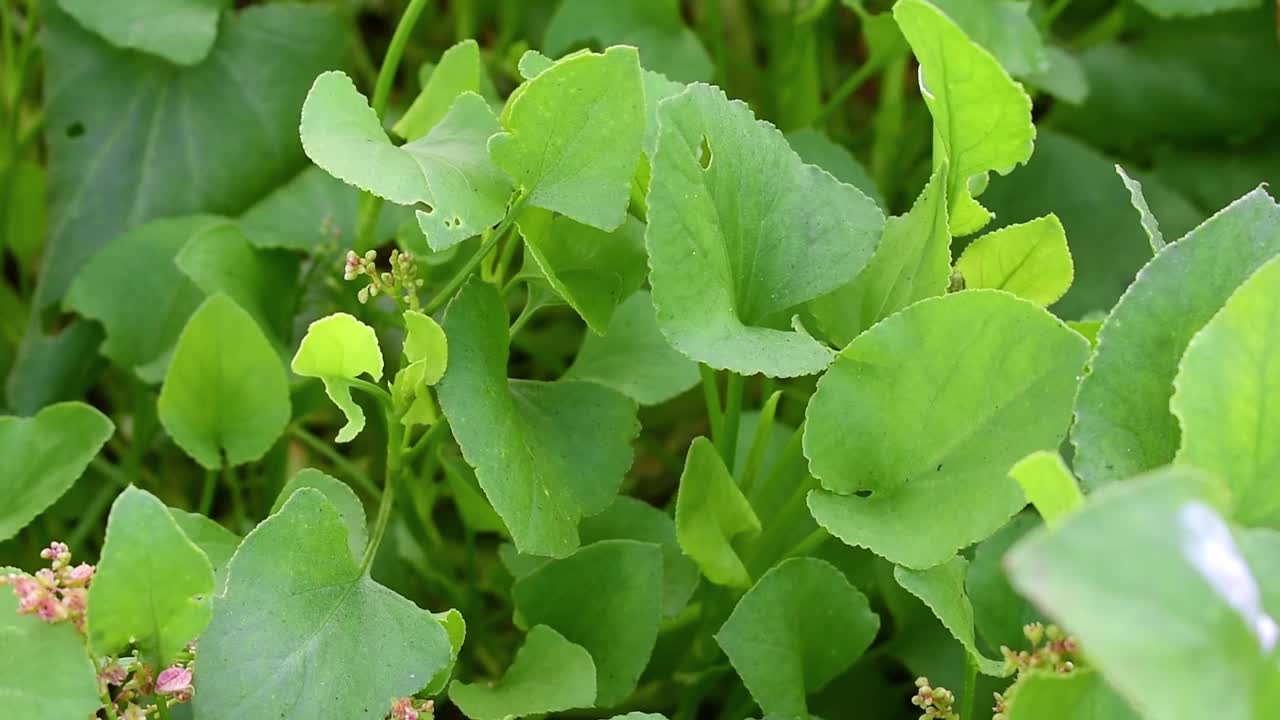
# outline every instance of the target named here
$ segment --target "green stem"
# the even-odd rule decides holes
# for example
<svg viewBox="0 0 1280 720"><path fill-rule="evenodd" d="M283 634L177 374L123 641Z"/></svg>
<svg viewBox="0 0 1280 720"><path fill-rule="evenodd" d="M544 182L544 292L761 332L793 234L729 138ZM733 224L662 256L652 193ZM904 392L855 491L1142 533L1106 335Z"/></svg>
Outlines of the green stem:
<svg viewBox="0 0 1280 720"><path fill-rule="evenodd" d="M717 382L714 370L707 366L700 364L700 371L710 431L713 444L720 448L723 432L723 418Z"/></svg>
<svg viewBox="0 0 1280 720"><path fill-rule="evenodd" d="M198 505L198 512L205 517L209 517L212 507L216 486L216 473L212 470L206 470L201 493Z"/></svg>
<svg viewBox="0 0 1280 720"><path fill-rule="evenodd" d="M508 268L514 256L516 248L522 243L522 237L517 233L511 235L506 243L503 247L494 271L494 281L500 288L504 285Z"/></svg>
<svg viewBox="0 0 1280 720"><path fill-rule="evenodd" d="M165 698L158 694L153 697L153 701L157 711L158 720L171 720L171 716L168 710L167 702Z"/></svg>
<svg viewBox="0 0 1280 720"><path fill-rule="evenodd" d="M1072 0L1055 0L1045 11L1042 15L1039 24L1039 29L1043 32L1047 31L1057 18L1067 9Z"/></svg>
<svg viewBox="0 0 1280 720"><path fill-rule="evenodd" d="M415 444L404 452L403 464L409 464L413 462L439 437L448 429L448 421L442 418L432 425Z"/></svg>
<svg viewBox="0 0 1280 720"><path fill-rule="evenodd" d="M103 484L98 486L97 492L80 512L77 520L78 524L65 540L69 547L81 547L91 534L97 531L99 521L108 508L117 491L115 485ZM123 478L117 470L113 478L119 483ZM95 464L94 467L101 471L103 468ZM122 486L128 486L126 481Z"/></svg>
<svg viewBox="0 0 1280 720"><path fill-rule="evenodd" d="M393 508L398 478L404 454L403 441L403 427L389 410L386 417L387 428L387 450L385 480L381 499L373 530L360 565L360 574L364 575L369 572L388 527Z"/></svg>
<svg viewBox="0 0 1280 720"><path fill-rule="evenodd" d="M118 720L118 716L115 711L115 707L108 690L104 689L100 694L100 697L107 720Z"/></svg>
<svg viewBox="0 0 1280 720"><path fill-rule="evenodd" d="M732 371L727 371L725 395L726 401L722 430L723 436L723 442L719 445L722 457L731 474L734 470L744 390L745 378L741 375Z"/></svg>
<svg viewBox="0 0 1280 720"><path fill-rule="evenodd" d="M509 328L509 337L514 337L543 305L536 306L526 302L525 306Z"/></svg>
<svg viewBox="0 0 1280 720"><path fill-rule="evenodd" d="M829 540L831 536L824 528L818 527L798 543L781 558L786 559L796 557L803 557L812 554Z"/></svg>
<svg viewBox="0 0 1280 720"><path fill-rule="evenodd" d="M978 669L978 664L972 653L966 650L964 654L964 676L962 693L960 699L959 717L963 720L972 720L976 701L976 688Z"/></svg>
<svg viewBox="0 0 1280 720"><path fill-rule="evenodd" d="M358 378L353 378L348 380L354 388L359 389L372 396L382 404L386 410L390 410L393 405L393 401L390 395L382 388L368 381Z"/></svg>
<svg viewBox="0 0 1280 720"><path fill-rule="evenodd" d="M238 532L243 533L250 529L250 524L244 500L243 491L233 465L228 463L223 465L223 480L231 492L233 518Z"/></svg>
<svg viewBox="0 0 1280 720"><path fill-rule="evenodd" d="M720 4L721 0L705 0L704 4L707 27L712 39L715 67L713 77L718 80L720 85L728 91L727 52L722 25L721 9Z"/></svg>
<svg viewBox="0 0 1280 720"><path fill-rule="evenodd" d="M814 124L819 124L841 106L849 96L855 92L880 70L884 63L883 59L876 57L871 57L846 79L817 114L814 119Z"/></svg>
<svg viewBox="0 0 1280 720"><path fill-rule="evenodd" d="M424 314L430 315L440 308L451 299L453 295L472 274L484 258L513 224L524 203L524 196L521 194L516 197L503 220L496 229L490 232L485 238L481 246L451 278L441 290L426 303L423 309Z"/></svg>
<svg viewBox="0 0 1280 720"><path fill-rule="evenodd" d="M310 432L299 426L292 426L289 431L295 438L310 449L322 455L341 471L368 493L372 497L379 497L381 492L364 471L334 449L327 443Z"/></svg>

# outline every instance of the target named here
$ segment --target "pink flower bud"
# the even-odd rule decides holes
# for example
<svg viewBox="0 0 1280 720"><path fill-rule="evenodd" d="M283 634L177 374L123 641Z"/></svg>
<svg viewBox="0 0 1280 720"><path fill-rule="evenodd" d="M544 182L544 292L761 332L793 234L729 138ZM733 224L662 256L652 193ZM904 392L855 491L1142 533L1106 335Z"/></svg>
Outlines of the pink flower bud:
<svg viewBox="0 0 1280 720"><path fill-rule="evenodd" d="M156 679L155 690L159 693L173 695L191 689L192 673L189 669L179 666L172 666L162 671Z"/></svg>
<svg viewBox="0 0 1280 720"><path fill-rule="evenodd" d="M91 580L95 572L96 568L90 564L81 563L81 564L67 570L64 579L64 584L71 587L80 587L87 586Z"/></svg>
<svg viewBox="0 0 1280 720"><path fill-rule="evenodd" d="M418 720L419 716L418 711L413 707L412 698L399 698L393 701L390 716L394 720Z"/></svg>

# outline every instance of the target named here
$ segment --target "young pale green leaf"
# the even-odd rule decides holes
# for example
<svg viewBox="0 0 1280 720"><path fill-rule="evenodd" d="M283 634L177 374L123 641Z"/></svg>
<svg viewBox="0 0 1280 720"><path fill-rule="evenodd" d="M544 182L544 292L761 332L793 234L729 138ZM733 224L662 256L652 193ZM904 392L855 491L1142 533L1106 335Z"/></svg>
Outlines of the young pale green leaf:
<svg viewBox="0 0 1280 720"><path fill-rule="evenodd" d="M942 11L971 39L990 52L1012 76L1023 77L1048 68L1049 60L1044 42L1029 14L1030 4L1013 0L985 0L979 3L968 0L929 0Z"/></svg>
<svg viewBox="0 0 1280 720"><path fill-rule="evenodd" d="M88 594L87 637L95 656L116 656L124 654L132 644L138 648L141 658L153 667L164 668L176 660L190 642L198 638L210 621L215 577L208 557L184 534L164 503L150 494L131 485L117 497L110 512L102 554Z"/></svg>
<svg viewBox="0 0 1280 720"><path fill-rule="evenodd" d="M342 181L401 205L428 206L417 211L418 220L431 248L440 251L478 234L503 219L512 183L489 159L485 143L500 128L486 100L471 92L460 94L444 116L425 136L401 146L392 145L376 114L348 76L337 70L317 76L303 108L300 132L305 152L315 163Z"/></svg>
<svg viewBox="0 0 1280 720"><path fill-rule="evenodd" d="M1280 476L1280 418L1274 404L1280 396L1280 322L1277 318L1277 302L1280 298L1280 255L1267 262L1237 289L1218 313L1192 338L1180 363L1170 406L1180 425L1182 440L1175 462L1196 466L1225 480L1232 493L1232 517L1245 525L1280 526L1280 487L1275 483Z"/></svg>
<svg viewBox="0 0 1280 720"><path fill-rule="evenodd" d="M435 618L445 630L450 642L450 662L445 668L437 672L428 685L420 693L429 696L441 694L451 682L459 654L466 638L466 626L465 619L457 609L450 609L439 613L432 613L433 618Z"/></svg>
<svg viewBox="0 0 1280 720"><path fill-rule="evenodd" d="M695 561L706 577L715 584L745 588L751 586L751 577L732 545L733 538L739 534L760 531L762 527L751 506L738 487L715 447L703 436L694 440L686 456L685 467L680 479L676 508L676 529L680 546L684 553Z"/></svg>
<svg viewBox="0 0 1280 720"><path fill-rule="evenodd" d="M515 179L528 204L561 213L577 221L610 232L623 224L645 129L643 84L636 48L618 46L601 53L584 53L565 58L527 82L510 98L500 120L504 131L489 139L489 153L495 163Z"/></svg>
<svg viewBox="0 0 1280 720"><path fill-rule="evenodd" d="M278 494L270 510L271 514L278 512L296 491L302 488L310 488L321 492L339 514L347 531L348 542L353 559L358 561L363 555L367 541L368 518L364 507L357 495L347 484L319 470L312 468L304 468L293 475Z"/></svg>
<svg viewBox="0 0 1280 720"><path fill-rule="evenodd" d="M749 107L711 86L695 85L660 105L661 129L648 199L649 222L646 233L654 301L659 326L675 348L694 360L739 373L787 377L817 373L831 363L832 351L801 330L782 330L796 307L846 283L867 264L885 222L874 201L824 171L803 163L776 128L755 119Z"/></svg>
<svg viewBox="0 0 1280 720"><path fill-rule="evenodd" d="M1256 693L1271 681L1273 669L1266 659L1276 643L1276 622L1262 611L1258 585L1217 509L1225 504L1225 489L1191 468L1171 468L1103 488L1091 496L1085 508L1065 519L1057 530L1036 532L1019 543L1005 558L1012 584L1079 639L1093 664L1122 695L1129 699L1142 717L1243 719L1265 716L1267 710L1256 704Z"/></svg>
<svg viewBox="0 0 1280 720"><path fill-rule="evenodd" d="M528 574L513 588L516 610L528 626L547 625L571 642L584 647L592 656L596 669L596 706L610 707L622 701L632 692L654 649L662 607L662 553L656 544L626 540L606 540L586 546L567 558L552 561Z"/></svg>
<svg viewBox="0 0 1280 720"><path fill-rule="evenodd" d="M899 566L894 567L894 578L902 587L925 603L951 634L963 647L976 662L981 673L1000 678L1009 674L1003 667L1003 661L986 657L979 650L976 643L974 611L966 592L965 585L969 564L963 556L957 556L944 563L924 570L914 570Z"/></svg>
<svg viewBox="0 0 1280 720"><path fill-rule="evenodd" d="M1065 231L1057 217L1052 214L1023 224L1007 226L978 238L965 249L955 266L964 278L965 287L976 289L987 288L1007 291L1042 306L1052 305L1066 293L1072 282L1074 271Z"/></svg>
<svg viewBox="0 0 1280 720"><path fill-rule="evenodd" d="M658 545L662 551L663 562L662 577L663 597L662 601L664 617L673 617L683 610L699 583L698 567L681 552L675 523L667 513L635 498L620 496L603 512L583 519L579 529L583 543L587 545L606 540L634 540Z"/></svg>
<svg viewBox="0 0 1280 720"><path fill-rule="evenodd" d="M1140 720L1116 691L1109 687L1097 671L1090 668L1078 668L1067 674L1045 671L1032 672L1022 678L1013 693L1006 696L1007 708L1005 715L1008 720Z"/></svg>
<svg viewBox="0 0 1280 720"><path fill-rule="evenodd" d="M98 410L81 402L68 402L48 406L31 418L0 416L0 495L5 501L0 507L0 541L9 539L51 505L74 484L114 431L114 424Z"/></svg>
<svg viewBox="0 0 1280 720"><path fill-rule="evenodd" d="M205 468L212 469L259 460L286 429L291 412L288 380L278 354L251 316L226 295L218 294L209 298L191 317L180 336L157 403L158 418L177 444Z"/></svg>
<svg viewBox="0 0 1280 720"><path fill-rule="evenodd" d="M715 637L754 699L767 714L807 717L806 696L820 689L844 671L869 647L881 624L878 615L871 610L867 598L852 585L838 569L824 561L811 558L790 558L771 569L743 596Z"/></svg>
<svg viewBox="0 0 1280 720"><path fill-rule="evenodd" d="M195 65L208 56L218 35L219 18L222 10L232 6L231 0L128 0L109 4L94 0L57 0L61 8L85 28L97 34L116 47L128 50L140 50L179 65Z"/></svg>
<svg viewBox="0 0 1280 720"><path fill-rule="evenodd" d="M470 720L505 720L593 706L596 696L596 668L586 648L569 641L547 625L537 625L530 630L523 645L502 678L494 682L469 684L455 681L450 688L449 697Z"/></svg>
<svg viewBox="0 0 1280 720"><path fill-rule="evenodd" d="M895 5L892 12L920 64L920 89L935 123L935 142L941 143L941 152L934 155L949 162L947 193L951 231L957 236L968 235L984 227L993 215L975 200L974 187L983 188L989 171L1006 174L1031 156L1035 134L1029 97L990 53L968 37L954 21L926 0L903 0Z"/></svg>
<svg viewBox="0 0 1280 720"><path fill-rule="evenodd" d="M239 545L241 538L215 521L200 514L170 507L168 510L181 531L208 559L215 578L215 586L220 589L225 586L226 568Z"/></svg>
<svg viewBox="0 0 1280 720"><path fill-rule="evenodd" d="M418 96L391 129L395 134L411 142L424 136L441 121L459 96L465 93L481 94L481 77L484 72L477 41L467 38L445 50L427 82Z"/></svg>
<svg viewBox="0 0 1280 720"><path fill-rule="evenodd" d="M1038 511L1048 526L1055 527L1064 518L1084 505L1084 498L1078 486L1076 479L1057 452L1039 449L1020 460L1010 469L1009 474L1021 487L1026 498Z"/></svg>
<svg viewBox="0 0 1280 720"><path fill-rule="evenodd" d="M320 491L301 487L278 512L265 520L246 537L231 563L226 591L215 604L213 618L200 643L200 661L196 667L197 694L194 709L197 717L227 716L250 720L278 719L283 707L296 717L334 717L375 720L385 717L393 698L415 694L449 663L451 653L448 633L432 615L363 574L351 555L346 529L339 513Z"/></svg>
<svg viewBox="0 0 1280 720"><path fill-rule="evenodd" d="M553 56L559 56L585 41L594 40L602 46L619 45L637 46L644 67L681 82L710 81L713 70L711 59L693 31L684 25L677 0L618 0L605 4L592 0L568 0L561 3L547 25L542 47L545 52Z"/></svg>
<svg viewBox="0 0 1280 720"><path fill-rule="evenodd" d="M1147 203L1141 183L1137 180L1130 177L1118 163L1114 169L1129 192L1132 206L1138 211L1141 225L1149 240L1153 253L1157 253L1165 247L1166 243L1159 228L1158 222Z"/></svg>
<svg viewBox="0 0 1280 720"><path fill-rule="evenodd" d="M226 219L199 215L184 218L157 220L143 225L116 238L92 256L72 283L63 302L64 307L100 322L107 334L100 351L124 370L144 365L170 353L190 315L205 298L201 289L179 270L174 260L188 243L229 224Z"/></svg>
<svg viewBox="0 0 1280 720"><path fill-rule="evenodd" d="M403 316L406 328L403 352L411 364L421 363L422 371L422 382L428 385L435 385L442 378L447 367L448 355L447 339L444 331L436 321L426 314L416 311L406 311Z"/></svg>
<svg viewBox="0 0 1280 720"><path fill-rule="evenodd" d="M18 614L18 599L8 586L0 587L0 696L10 711L21 709L22 717L32 720L62 720L91 717L102 706L97 689L96 668L86 652L83 640L70 622L48 623L31 614ZM0 577L19 572L16 568L0 567Z"/></svg>
<svg viewBox="0 0 1280 720"><path fill-rule="evenodd" d="M586 333L572 364L562 379L585 380L595 382L617 390L643 405L659 405L699 384L699 372L695 363L672 348L657 326L650 294L642 289L619 305L603 335Z"/></svg>
<svg viewBox="0 0 1280 720"><path fill-rule="evenodd" d="M1255 8L1262 4L1260 0L1137 0L1138 4L1142 6L1154 14L1162 18L1193 17L1222 12Z"/></svg>
<svg viewBox="0 0 1280 720"><path fill-rule="evenodd" d="M617 230L606 232L539 208L528 208L521 213L518 226L528 251L551 286L584 319L595 334L604 335L617 306L641 287L648 272L644 244L645 224L630 216Z"/></svg>
<svg viewBox="0 0 1280 720"><path fill-rule="evenodd" d="M804 448L812 472L826 488L810 494L809 507L820 524L848 544L865 547L899 565L921 570L945 562L961 549L990 535L1026 503L1021 490L1006 474L1013 464L1034 450L1056 448L1069 426L1071 402L1088 355L1088 343L1040 307L1000 291L976 290L920 301L863 333L844 350L818 384L807 410Z"/></svg>
<svg viewBox="0 0 1280 720"><path fill-rule="evenodd" d="M803 128L786 133L786 139L792 148L803 161L821 168L833 175L837 180L854 187L870 198L881 208L885 208L885 202L874 181L863 165L859 162L847 148L834 142L823 133L813 128Z"/></svg>
<svg viewBox="0 0 1280 720"><path fill-rule="evenodd" d="M889 218L875 252L865 270L844 286L807 304L820 328L836 345L843 347L859 334L879 321L918 300L944 294L949 286L951 269L951 240L946 211L946 168L945 164L938 167L907 214Z"/></svg>
<svg viewBox="0 0 1280 720"><path fill-rule="evenodd" d="M1079 389L1071 438L1076 450L1072 465L1088 489L1172 462L1179 444L1179 429L1169 406L1178 365L1193 336L1213 317L1239 285L1266 261L1280 253L1280 207L1260 188L1241 198L1153 258L1104 322L1090 371Z"/></svg>
<svg viewBox="0 0 1280 720"><path fill-rule="evenodd" d="M363 429L365 422L364 412L351 396L351 381L366 373L376 381L382 379L383 359L375 331L349 314L337 313L311 323L292 362L292 372L305 377L321 378L327 394L343 413L347 421L336 437L337 442L349 442Z"/></svg>
<svg viewBox="0 0 1280 720"><path fill-rule="evenodd" d="M577 523L581 517L601 511L611 503L633 458L629 443L639 430L634 403L614 390L592 383L577 381L541 382L506 379L509 339L507 313L494 287L472 280L450 304L443 322L453 357L438 389L439 401L466 460L474 469L487 498L507 525L520 552L563 557L578 547Z"/></svg>

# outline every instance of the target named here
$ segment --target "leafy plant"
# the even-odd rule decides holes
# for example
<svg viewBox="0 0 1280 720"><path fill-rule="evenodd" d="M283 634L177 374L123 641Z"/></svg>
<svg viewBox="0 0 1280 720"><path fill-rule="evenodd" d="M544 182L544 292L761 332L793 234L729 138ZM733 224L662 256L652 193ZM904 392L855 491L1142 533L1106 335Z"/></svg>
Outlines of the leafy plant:
<svg viewBox="0 0 1280 720"><path fill-rule="evenodd" d="M1280 166L1280 60L1272 5L1255 0L992 0L617 0L310 2L16 0L0 8L0 369L8 378L0 426L0 694L6 713L36 720L602 718L617 720L923 718L1016 720L1261 719L1280 701L1280 320L1280 207L1265 184Z"/></svg>

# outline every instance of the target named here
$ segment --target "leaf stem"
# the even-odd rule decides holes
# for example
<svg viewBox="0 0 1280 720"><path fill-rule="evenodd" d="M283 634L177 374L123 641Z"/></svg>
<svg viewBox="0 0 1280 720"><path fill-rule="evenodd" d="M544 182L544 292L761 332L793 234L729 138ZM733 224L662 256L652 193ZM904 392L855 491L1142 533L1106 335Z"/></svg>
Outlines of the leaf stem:
<svg viewBox="0 0 1280 720"><path fill-rule="evenodd" d="M424 305L423 310L424 314L432 314L450 300L454 294L471 275L483 259L493 248L514 222L525 201L525 195L518 194L501 223L485 237L481 246L449 280L443 288Z"/></svg>
<svg viewBox="0 0 1280 720"><path fill-rule="evenodd" d="M823 121L843 104L847 98L855 92L880 70L885 63L882 57L872 56L851 75L842 84L823 107L819 111L812 122L816 125Z"/></svg>
<svg viewBox="0 0 1280 720"><path fill-rule="evenodd" d="M239 533L243 534L251 528L245 505L243 491L233 465L224 460L223 471L223 482L230 488L231 493L233 517Z"/></svg>
<svg viewBox="0 0 1280 720"><path fill-rule="evenodd" d="M727 371L725 394L726 402L722 426L723 436L723 441L720 445L721 454L727 468L733 473L736 457L741 411L743 402L745 379L742 375L732 371Z"/></svg>
<svg viewBox="0 0 1280 720"><path fill-rule="evenodd" d="M711 436L713 443L718 447L722 444L723 420L719 392L715 372L711 367L700 363L699 367Z"/></svg>
<svg viewBox="0 0 1280 720"><path fill-rule="evenodd" d="M803 557L812 554L829 540L832 537L824 527L818 527L804 538L785 554L782 559L787 559L795 557Z"/></svg>
<svg viewBox="0 0 1280 720"><path fill-rule="evenodd" d="M359 378L353 378L348 380L353 387L361 390L377 399L384 407L389 412L393 405L393 401L391 397L384 389L373 383Z"/></svg>
<svg viewBox="0 0 1280 720"><path fill-rule="evenodd" d="M971 651L964 650L964 676L962 692L960 699L959 717L963 719L970 719L974 717L974 713L978 665Z"/></svg>
<svg viewBox="0 0 1280 720"><path fill-rule="evenodd" d="M163 697L158 694L153 696L153 701L157 710L158 720L171 720L171 716L168 710L167 701Z"/></svg>
<svg viewBox="0 0 1280 720"><path fill-rule="evenodd" d="M212 507L216 486L217 475L215 471L211 469L206 469L199 502L197 507L199 514L209 518Z"/></svg>
<svg viewBox="0 0 1280 720"><path fill-rule="evenodd" d="M387 450L384 486L374 526L359 568L360 575L367 575L377 554L391 517L401 465L405 455L404 449L402 445L404 428L388 409L386 414L387 434Z"/></svg>

